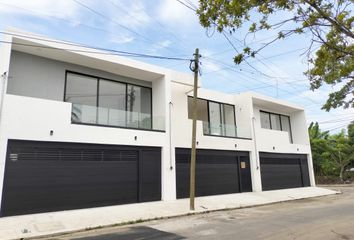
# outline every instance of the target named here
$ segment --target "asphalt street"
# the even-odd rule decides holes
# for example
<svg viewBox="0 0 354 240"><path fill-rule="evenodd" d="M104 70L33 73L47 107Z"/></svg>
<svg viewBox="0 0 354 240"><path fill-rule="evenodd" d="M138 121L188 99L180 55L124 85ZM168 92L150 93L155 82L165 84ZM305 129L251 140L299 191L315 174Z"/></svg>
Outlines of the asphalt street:
<svg viewBox="0 0 354 240"><path fill-rule="evenodd" d="M82 240L130 240L134 239L145 240L167 240L190 239L201 239L206 240L211 239L230 240L241 239L239 240L252 239L321 239L354 239L354 186L341 187L332 189L341 190L343 194L287 202L258 207L224 211L167 219L159 220L136 224L117 227L106 228L72 234L48 238L52 240L65 240L69 239Z"/></svg>

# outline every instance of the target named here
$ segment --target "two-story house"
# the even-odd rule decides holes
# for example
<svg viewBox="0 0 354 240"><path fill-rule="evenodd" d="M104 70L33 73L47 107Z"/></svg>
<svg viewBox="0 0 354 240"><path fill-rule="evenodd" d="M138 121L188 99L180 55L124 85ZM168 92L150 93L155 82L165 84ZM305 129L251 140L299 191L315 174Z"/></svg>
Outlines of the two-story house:
<svg viewBox="0 0 354 240"><path fill-rule="evenodd" d="M1 92L0 107L0 182L1 216L6 216L133 203L152 201L162 201L188 197L191 136L191 100L193 85L193 76L122 57L107 52L17 31L13 31L5 37L0 54ZM201 196L315 186L310 148L304 109L291 103L249 92L232 95L199 88L198 99L196 189L196 195Z"/></svg>

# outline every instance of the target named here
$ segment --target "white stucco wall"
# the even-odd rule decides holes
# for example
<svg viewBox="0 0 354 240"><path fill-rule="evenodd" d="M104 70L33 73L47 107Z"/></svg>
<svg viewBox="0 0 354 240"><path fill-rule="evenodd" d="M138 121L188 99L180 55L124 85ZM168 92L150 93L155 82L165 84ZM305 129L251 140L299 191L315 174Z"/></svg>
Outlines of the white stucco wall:
<svg viewBox="0 0 354 240"><path fill-rule="evenodd" d="M24 96L35 97L52 100L63 101L64 96L65 76L67 70L84 74L86 74L117 81L135 84L150 87L152 87L152 82L125 77L95 69L85 67L78 65L63 62L16 51L11 51L11 58L7 93Z"/></svg>

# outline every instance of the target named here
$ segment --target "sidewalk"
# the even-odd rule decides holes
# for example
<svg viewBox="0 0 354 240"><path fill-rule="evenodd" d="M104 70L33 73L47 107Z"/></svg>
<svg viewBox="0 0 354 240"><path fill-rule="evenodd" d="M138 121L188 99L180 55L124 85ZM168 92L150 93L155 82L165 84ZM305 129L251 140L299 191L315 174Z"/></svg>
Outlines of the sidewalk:
<svg viewBox="0 0 354 240"><path fill-rule="evenodd" d="M149 220L158 218L162 218L185 215L192 213L198 213L226 209L231 209L255 206L285 201L336 194L339 192L317 187L308 187L306 188L301 188L259 192L243 193L202 197L196 198L196 210L192 212L189 209L189 199L184 199L172 201L164 201L132 204L67 211L37 214L0 218L0 235L2 240L9 239L15 239L35 237L64 233L118 224L131 223L135 221Z"/></svg>

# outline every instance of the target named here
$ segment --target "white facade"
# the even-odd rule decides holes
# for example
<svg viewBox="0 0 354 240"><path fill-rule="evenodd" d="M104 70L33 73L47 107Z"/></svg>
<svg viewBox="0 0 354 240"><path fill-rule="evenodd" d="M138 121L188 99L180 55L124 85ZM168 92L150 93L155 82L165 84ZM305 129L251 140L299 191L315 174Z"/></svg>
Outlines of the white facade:
<svg viewBox="0 0 354 240"><path fill-rule="evenodd" d="M1 49L0 73L3 74L1 81L0 154L0 195L2 191L8 139L39 141L68 142L142 146L154 146L162 148L161 179L161 190L162 200L176 200L176 177L175 148L191 148L191 121L188 117L188 96L192 95L193 74L185 74L117 56L100 53L96 50L72 45L48 39L25 33L13 32L13 36L7 36L5 40L14 44L2 44ZM304 109L287 102L249 92L236 95L221 93L199 88L198 98L234 105L237 130L237 137L229 137L211 136L203 134L203 121L197 121L197 148L238 151L245 151L249 153L253 191L262 191L259 152L302 154L307 155L311 186L315 186L311 154ZM71 103L64 102L65 70L78 72L145 86L152 87L152 106L153 124L158 131L71 124ZM261 128L260 110L282 114L290 117L293 144L290 142L288 132Z"/></svg>

